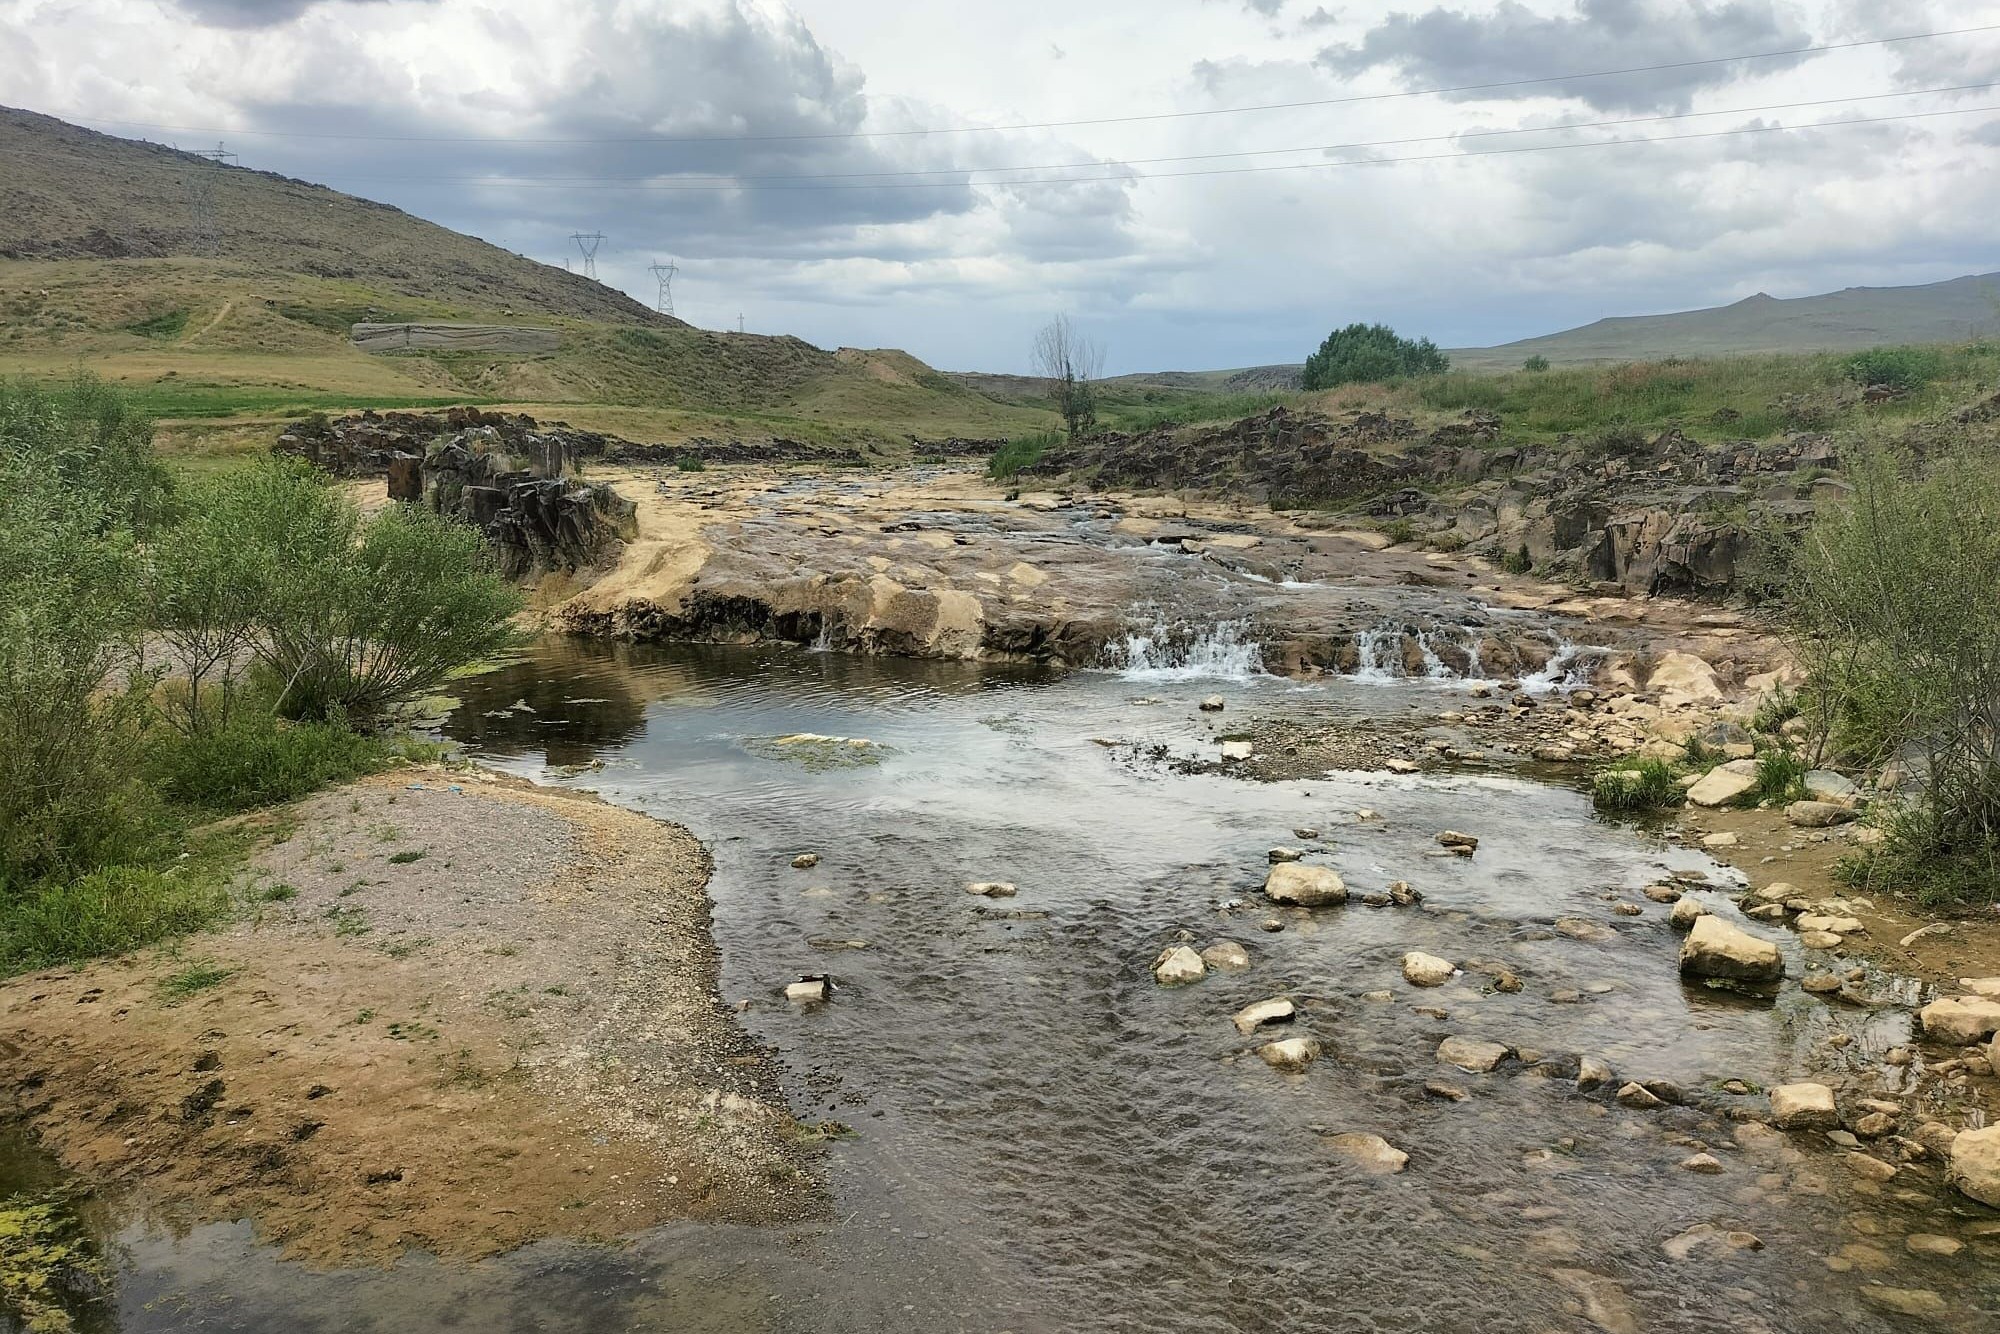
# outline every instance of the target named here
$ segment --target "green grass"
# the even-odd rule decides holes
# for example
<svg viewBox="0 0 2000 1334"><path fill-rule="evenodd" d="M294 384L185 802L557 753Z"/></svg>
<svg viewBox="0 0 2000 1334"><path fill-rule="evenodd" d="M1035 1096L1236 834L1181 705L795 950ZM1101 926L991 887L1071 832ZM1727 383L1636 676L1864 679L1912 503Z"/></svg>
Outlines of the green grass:
<svg viewBox="0 0 2000 1334"><path fill-rule="evenodd" d="M1042 431L1012 438L995 451L988 464L988 474L998 481L1010 478L1039 462L1049 449L1061 447L1066 438L1058 431Z"/></svg>
<svg viewBox="0 0 2000 1334"><path fill-rule="evenodd" d="M322 722L285 723L254 707L229 726L188 737L170 733L153 746L147 770L159 789L172 800L200 810L222 814L291 801L319 789L382 769L400 753L395 742L357 733L341 724Z"/></svg>
<svg viewBox="0 0 2000 1334"><path fill-rule="evenodd" d="M424 859L427 855L427 849L404 850L393 854L387 858L388 863L394 865L402 865L411 864Z"/></svg>
<svg viewBox="0 0 2000 1334"><path fill-rule="evenodd" d="M127 331L144 337L163 340L171 340L179 338L185 330L192 312L185 307L160 313L126 325Z"/></svg>
<svg viewBox="0 0 2000 1334"><path fill-rule="evenodd" d="M1672 765L1658 759L1647 759L1632 765L1622 765L1600 771L1592 778L1592 806L1601 813L1623 815L1645 814L1678 806L1685 798Z"/></svg>
<svg viewBox="0 0 2000 1334"><path fill-rule="evenodd" d="M1196 394L1174 402L1116 405L1100 413L1100 426L1113 430L1134 433L1202 423L1230 422L1277 407L1297 404L1301 396L1295 393L1270 391L1265 392L1208 393Z"/></svg>
<svg viewBox="0 0 2000 1334"><path fill-rule="evenodd" d="M1805 761L1791 751L1780 748L1772 748L1761 752L1757 757L1757 785L1739 799L1739 804L1752 805L1763 803L1786 804L1807 797L1803 779L1810 768Z"/></svg>
<svg viewBox="0 0 2000 1334"><path fill-rule="evenodd" d="M302 416L313 411L346 412L372 408L379 410L437 408L466 404L492 403L493 398L468 395L385 395L246 384L207 383L175 380L127 386L126 391L135 409L156 420L209 419L239 416Z"/></svg>
<svg viewBox="0 0 2000 1334"><path fill-rule="evenodd" d="M159 995L167 1004L177 1004L196 994L219 985L235 974L238 970L217 965L209 961L199 961L190 963L161 979L157 988Z"/></svg>
<svg viewBox="0 0 2000 1334"><path fill-rule="evenodd" d="M16 972L124 952L206 927L228 909L226 878L217 867L190 867L184 863L163 871L143 866L111 866L36 887L13 896L0 916L0 973Z"/></svg>

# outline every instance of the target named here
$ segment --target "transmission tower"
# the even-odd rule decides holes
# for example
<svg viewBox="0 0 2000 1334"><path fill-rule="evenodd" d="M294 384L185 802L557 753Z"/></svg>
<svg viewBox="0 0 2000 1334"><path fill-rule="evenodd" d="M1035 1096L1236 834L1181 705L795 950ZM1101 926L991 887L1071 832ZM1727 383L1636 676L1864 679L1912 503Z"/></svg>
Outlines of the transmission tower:
<svg viewBox="0 0 2000 1334"><path fill-rule="evenodd" d="M595 258L599 247L606 238L602 232L583 233L579 232L573 234L571 239L578 245L583 261L583 276L594 281L597 277Z"/></svg>
<svg viewBox="0 0 2000 1334"><path fill-rule="evenodd" d="M663 263L655 262L649 266L649 271L658 281L658 293L656 305L657 312L670 316L675 314L671 290L671 282L677 271L677 265L671 262Z"/></svg>
<svg viewBox="0 0 2000 1334"><path fill-rule="evenodd" d="M214 149L192 150L190 156L205 160L206 166L190 166L183 176L182 183L189 214L190 247L198 255L216 256L220 253L222 232L215 205L213 187L218 168L236 163L237 155L219 143Z"/></svg>

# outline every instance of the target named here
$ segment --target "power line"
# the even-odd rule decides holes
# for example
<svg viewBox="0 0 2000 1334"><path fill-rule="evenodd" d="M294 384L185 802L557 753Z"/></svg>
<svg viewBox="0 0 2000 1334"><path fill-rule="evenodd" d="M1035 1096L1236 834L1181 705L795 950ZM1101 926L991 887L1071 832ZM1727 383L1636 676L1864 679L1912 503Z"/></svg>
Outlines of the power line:
<svg viewBox="0 0 2000 1334"><path fill-rule="evenodd" d="M582 255L583 265L583 276L593 281L597 280L596 257L598 248L606 238L602 232L583 233L578 232L572 234L571 240L576 243Z"/></svg>
<svg viewBox="0 0 2000 1334"><path fill-rule="evenodd" d="M190 163L181 180L189 217L189 243L193 254L219 257L223 232L215 207L213 187L218 168L235 163L237 155L219 143L214 149L190 150L187 155L201 161L201 165Z"/></svg>
<svg viewBox="0 0 2000 1334"><path fill-rule="evenodd" d="M95 123L169 132L223 133L281 138L376 142L538 145L684 143L788 142L920 137L936 135L1076 128L1327 107L1419 97L1495 91L1541 85L1813 55L2000 31L2000 23L1952 29L1629 67L1307 100L1079 119L884 130L833 131L787 134L600 136L583 137L489 136L416 136L178 126L107 118L78 117Z"/></svg>
<svg viewBox="0 0 2000 1334"><path fill-rule="evenodd" d="M1491 130L1464 130L1436 135L1273 148L1247 149L1141 158L1102 159L1080 162L824 173L791 173L771 175L661 171L644 176L380 175L343 176L349 182L421 182L468 185L560 185L579 188L617 188L619 183L644 184L670 174L678 181L757 182L868 180L1017 172L1100 169L1117 166L1142 166L1312 152L1329 153L1429 143L1485 139L1674 122L1729 115L1747 115L1904 98L2000 89L2000 81L1742 107Z"/></svg>
<svg viewBox="0 0 2000 1334"><path fill-rule="evenodd" d="M672 278L677 274L677 265L671 262L663 263L656 261L649 266L649 272L657 279L658 289L656 308L659 313L671 316L675 314L671 291Z"/></svg>
<svg viewBox="0 0 2000 1334"><path fill-rule="evenodd" d="M1109 182L1143 182L1200 177L1335 169L1345 167L1390 165L1417 162L1455 160L1584 149L1630 148L1656 144L1774 133L1794 133L2000 111L2000 103L1981 106L1817 122L1805 125L1761 125L1674 135L1496 148L1482 150L1334 161L1202 169L1144 174L1128 172L1087 176L1049 177L982 183L997 187L1056 186ZM836 183L813 185L760 184L738 185L609 185L594 188L645 193L736 193L740 192L963 189L980 183L957 181L910 181L890 184ZM572 190L587 187L565 184L545 186ZM541 185L528 184L511 188L546 188Z"/></svg>

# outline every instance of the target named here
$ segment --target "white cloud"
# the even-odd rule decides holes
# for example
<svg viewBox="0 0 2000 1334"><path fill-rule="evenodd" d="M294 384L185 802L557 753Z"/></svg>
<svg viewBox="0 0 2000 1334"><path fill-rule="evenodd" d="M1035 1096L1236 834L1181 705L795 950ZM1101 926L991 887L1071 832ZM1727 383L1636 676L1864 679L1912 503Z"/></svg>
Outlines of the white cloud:
<svg viewBox="0 0 2000 1334"><path fill-rule="evenodd" d="M1766 287L1783 294L2000 267L1987 248L2000 115L1497 158L1167 178L1177 172L1326 162L1318 152L1119 168L1123 160L1444 136L1374 157L1451 153L1458 131L1546 126L1641 108L1717 110L1937 85L1989 68L2000 45L1983 37L1518 89L1485 99L1407 98L1246 114L1121 121L1151 111L1202 111L1698 58L2000 20L2000 0L1894 15L1856 1L1472 0L1409 14L1382 0L1338 6L1211 0L1018 0L1011 6L885 7L871 0L276 0L0 0L0 100L182 144L226 138L247 164L323 181L559 263L574 229L605 231L600 273L648 300L653 257L678 259L677 305L698 322L797 333L823 344L900 344L944 366L1019 367L1038 322L1065 309L1108 342L1115 369L1294 360L1336 322L1379 318L1456 344L1521 336L1610 314L1699 305ZM1921 98L1781 113L1778 122L1980 104ZM1082 120L1114 122L1031 131L883 135L883 131ZM1104 163L1029 177L1106 177L1048 186L966 168ZM1614 132L1653 136L1753 124L1749 113ZM1603 138L1611 131L1553 131L1538 143Z"/></svg>

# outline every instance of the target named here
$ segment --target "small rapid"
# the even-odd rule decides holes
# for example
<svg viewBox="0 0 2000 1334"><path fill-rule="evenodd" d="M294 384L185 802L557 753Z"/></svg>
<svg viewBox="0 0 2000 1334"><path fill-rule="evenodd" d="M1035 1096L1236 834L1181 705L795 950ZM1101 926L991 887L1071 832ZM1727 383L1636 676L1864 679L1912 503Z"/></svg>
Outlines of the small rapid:
<svg viewBox="0 0 2000 1334"><path fill-rule="evenodd" d="M1164 683L1207 679L1240 682L1264 675L1262 646L1249 636L1251 627L1245 620L1224 620L1200 624L1155 617L1147 629L1127 633L1122 640L1106 646L1105 666L1130 681Z"/></svg>

